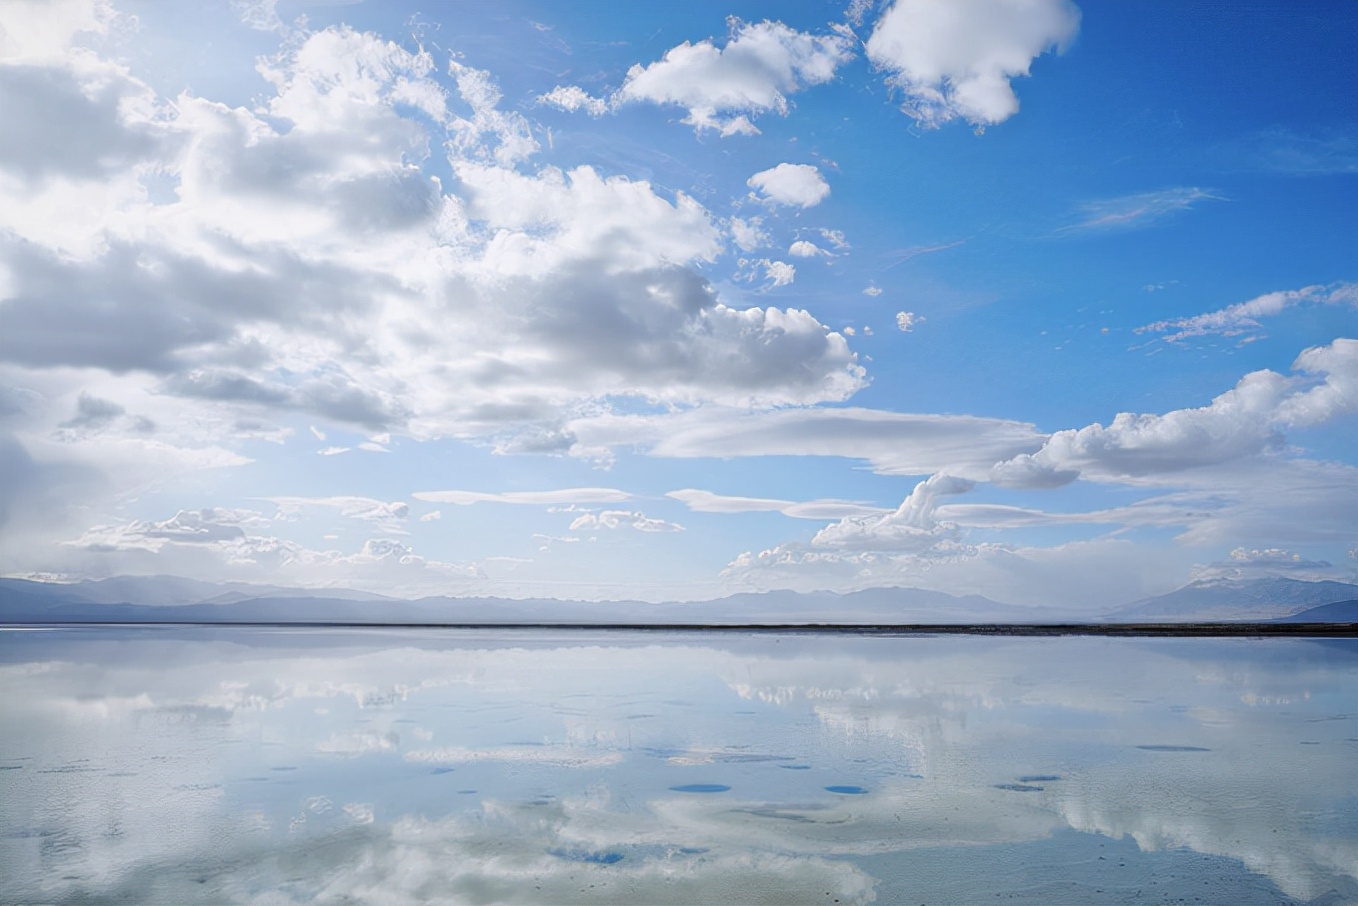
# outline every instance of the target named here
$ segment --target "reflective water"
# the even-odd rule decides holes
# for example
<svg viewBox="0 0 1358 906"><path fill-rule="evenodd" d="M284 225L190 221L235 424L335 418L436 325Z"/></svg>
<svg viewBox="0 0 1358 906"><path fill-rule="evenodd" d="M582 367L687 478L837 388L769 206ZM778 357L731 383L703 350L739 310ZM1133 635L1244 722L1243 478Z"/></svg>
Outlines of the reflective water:
<svg viewBox="0 0 1358 906"><path fill-rule="evenodd" d="M0 633L0 902L315 903L1358 903L1358 646L1306 640L1166 640L479 633L72 629Z"/></svg>

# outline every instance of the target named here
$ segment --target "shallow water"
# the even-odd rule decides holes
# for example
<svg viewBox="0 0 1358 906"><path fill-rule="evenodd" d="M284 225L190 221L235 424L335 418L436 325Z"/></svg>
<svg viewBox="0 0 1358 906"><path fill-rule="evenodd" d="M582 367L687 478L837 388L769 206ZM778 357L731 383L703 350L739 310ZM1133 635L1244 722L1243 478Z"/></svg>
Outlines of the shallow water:
<svg viewBox="0 0 1358 906"><path fill-rule="evenodd" d="M162 629L0 631L0 902L499 903L1358 903L1358 649L1352 641L703 635L588 633Z"/></svg>

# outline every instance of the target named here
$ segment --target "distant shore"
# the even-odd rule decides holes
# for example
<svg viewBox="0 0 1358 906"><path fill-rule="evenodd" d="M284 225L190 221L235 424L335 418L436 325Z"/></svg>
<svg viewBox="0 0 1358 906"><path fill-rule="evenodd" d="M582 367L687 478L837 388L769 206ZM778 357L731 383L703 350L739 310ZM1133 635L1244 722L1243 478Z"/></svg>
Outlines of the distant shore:
<svg viewBox="0 0 1358 906"><path fill-rule="evenodd" d="M1283 623L1265 622L1110 623L1080 623L868 624L782 623L719 624L540 622L470 622L424 623L285 621L34 621L0 622L0 629L71 628L203 628L358 629L541 631L607 631L657 633L684 633L833 634L885 636L966 635L1029 637L1070 636L1159 637L1299 637L1358 638L1358 622Z"/></svg>

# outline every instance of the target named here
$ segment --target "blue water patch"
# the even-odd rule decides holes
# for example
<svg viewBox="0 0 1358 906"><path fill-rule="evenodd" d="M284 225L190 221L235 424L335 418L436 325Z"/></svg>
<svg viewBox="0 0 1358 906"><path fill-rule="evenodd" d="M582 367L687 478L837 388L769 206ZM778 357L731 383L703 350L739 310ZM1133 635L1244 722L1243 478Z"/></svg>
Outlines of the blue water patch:
<svg viewBox="0 0 1358 906"><path fill-rule="evenodd" d="M1035 785L1020 783L1007 783L1003 784L994 784L995 788L1003 790L1021 792L1031 792L1044 790L1044 787Z"/></svg>
<svg viewBox="0 0 1358 906"><path fill-rule="evenodd" d="M1212 750L1207 748L1194 746L1168 745L1139 745L1135 748L1148 751L1163 752L1207 752Z"/></svg>
<svg viewBox="0 0 1358 906"><path fill-rule="evenodd" d="M564 860L583 863L607 865L615 864L624 858L623 854L615 852L598 852L582 850L550 849L548 853Z"/></svg>
<svg viewBox="0 0 1358 906"><path fill-rule="evenodd" d="M810 765L800 764L781 764L777 767L790 770L810 770Z"/></svg>
<svg viewBox="0 0 1358 906"><path fill-rule="evenodd" d="M688 793L717 793L729 791L731 789L728 785L720 784L710 784L698 783L694 784L677 785L669 788L673 791Z"/></svg>
<svg viewBox="0 0 1358 906"><path fill-rule="evenodd" d="M832 785L824 787L824 789L833 793L849 795L860 795L865 794L869 791L861 786L851 785Z"/></svg>
<svg viewBox="0 0 1358 906"><path fill-rule="evenodd" d="M432 769L430 773L436 775L446 774L454 772L455 768L446 766L440 766Z"/></svg>
<svg viewBox="0 0 1358 906"><path fill-rule="evenodd" d="M1062 779L1059 775L1043 774L1036 774L1034 775L1026 775L1016 778L1021 783L1036 783L1060 781Z"/></svg>

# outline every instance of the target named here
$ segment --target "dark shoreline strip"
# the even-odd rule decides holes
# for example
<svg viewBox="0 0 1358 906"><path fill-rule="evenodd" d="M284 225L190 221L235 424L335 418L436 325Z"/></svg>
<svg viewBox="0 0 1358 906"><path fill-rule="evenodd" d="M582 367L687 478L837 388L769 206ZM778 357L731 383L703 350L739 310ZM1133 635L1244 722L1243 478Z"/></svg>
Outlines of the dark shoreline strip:
<svg viewBox="0 0 1358 906"><path fill-rule="evenodd" d="M37 621L0 623L0 628L201 628L461 630L494 631L591 631L657 633L787 634L912 635L1179 637L1301 637L1358 638L1358 623L1279 623L1253 622L1169 623L955 624L814 624L803 623L701 624L538 622L497 623L493 622L407 623L266 621L233 622L217 621L48 622Z"/></svg>

